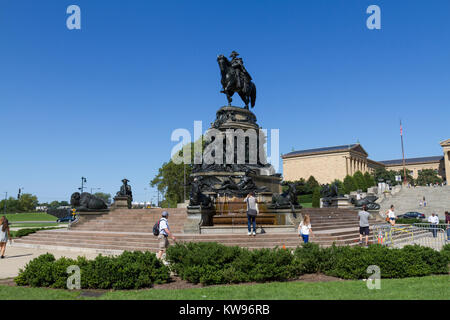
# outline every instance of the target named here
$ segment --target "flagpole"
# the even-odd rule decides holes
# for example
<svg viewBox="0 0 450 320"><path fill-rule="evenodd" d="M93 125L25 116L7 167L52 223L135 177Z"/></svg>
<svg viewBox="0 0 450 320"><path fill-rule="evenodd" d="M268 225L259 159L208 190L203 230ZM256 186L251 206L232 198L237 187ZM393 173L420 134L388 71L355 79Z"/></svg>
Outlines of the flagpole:
<svg viewBox="0 0 450 320"><path fill-rule="evenodd" d="M403 165L404 177L403 182L406 186L407 183L406 174L405 160L404 151L403 136L402 132L402 128L401 119L400 121L400 129L401 141L402 153Z"/></svg>

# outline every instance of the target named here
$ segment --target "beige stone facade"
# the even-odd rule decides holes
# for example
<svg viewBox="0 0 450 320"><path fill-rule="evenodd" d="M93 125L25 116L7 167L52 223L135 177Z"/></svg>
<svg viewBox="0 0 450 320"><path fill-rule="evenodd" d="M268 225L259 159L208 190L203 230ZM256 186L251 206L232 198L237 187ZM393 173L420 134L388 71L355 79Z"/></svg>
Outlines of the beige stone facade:
<svg viewBox="0 0 450 320"><path fill-rule="evenodd" d="M445 173L446 181L449 182L450 182L450 139L448 139L446 140L441 142L440 145L442 146L444 154L444 158L442 167L444 172L443 171L443 176Z"/></svg>
<svg viewBox="0 0 450 320"><path fill-rule="evenodd" d="M282 155L284 180L289 181L294 181L302 178L306 180L311 176L314 176L318 182L322 184L331 182L336 179L343 180L346 175L352 175L357 171L373 173L378 167L383 167L389 170L403 170L403 160L374 161L368 158L368 154L360 144L347 145L296 151ZM434 169L445 181L450 181L450 139L440 142L444 152L444 156L429 157L405 159L405 169L416 179L420 170L427 169Z"/></svg>

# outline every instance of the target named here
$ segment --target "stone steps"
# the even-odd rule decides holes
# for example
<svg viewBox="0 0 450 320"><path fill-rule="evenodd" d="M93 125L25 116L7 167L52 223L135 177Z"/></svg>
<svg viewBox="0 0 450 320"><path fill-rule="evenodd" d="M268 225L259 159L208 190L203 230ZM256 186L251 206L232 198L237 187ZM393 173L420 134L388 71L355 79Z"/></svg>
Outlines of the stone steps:
<svg viewBox="0 0 450 320"><path fill-rule="evenodd" d="M73 225L70 230L44 230L16 240L14 245L21 246L31 246L43 248L58 247L75 249L80 248L97 252L128 250L149 250L154 252L158 251L158 239L152 233L153 224L161 217L162 209L117 209L107 214ZM231 246L235 245L252 249L281 247L294 248L300 245L303 241L298 236L294 228L288 228L284 231L273 231L262 234L258 233L256 237L248 237L245 222L232 228L238 233L229 233L183 234L184 225L187 220L186 209L180 207L176 209L166 209L169 213L169 223L171 230L177 237L177 241L188 242L216 242ZM346 210L331 208L321 209L304 209L306 213L310 214L314 237L310 237L310 241L317 243L322 246L329 246L335 243L339 245L355 245L359 240L359 221L355 210ZM262 227L268 230L270 226L258 225L258 230Z"/></svg>

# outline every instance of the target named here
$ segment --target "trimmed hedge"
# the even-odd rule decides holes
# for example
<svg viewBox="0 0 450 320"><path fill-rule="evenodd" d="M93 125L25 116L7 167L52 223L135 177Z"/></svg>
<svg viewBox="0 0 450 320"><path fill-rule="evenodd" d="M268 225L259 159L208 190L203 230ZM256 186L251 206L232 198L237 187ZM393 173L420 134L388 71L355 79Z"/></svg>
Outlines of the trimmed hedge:
<svg viewBox="0 0 450 320"><path fill-rule="evenodd" d="M250 250L238 247L230 247L215 243L191 243L183 244L179 243L167 249L167 258L171 265L171 269L183 279L193 283L212 284L221 284L256 281L261 282L274 280L281 281L295 278L303 274L319 272L344 279L363 279L368 277L367 266L376 265L380 267L382 278L398 278L422 276L433 274L445 274L449 272L448 266L450 261L450 246L445 246L441 253L430 248L415 245L407 246L401 249L393 249L378 245L372 245L368 248L343 246L334 246L327 248L321 248L316 244L311 243L305 244L292 251L278 248Z"/></svg>
<svg viewBox="0 0 450 320"><path fill-rule="evenodd" d="M398 278L424 276L434 274L448 274L450 259L450 244L445 245L440 252L429 248L416 245L397 249L392 249L378 245L372 245L367 248L360 247L336 246L321 248L317 244L307 243L294 250L288 250L279 248L250 250L245 248L227 246L213 242L179 243L167 248L167 259L170 263L170 268L183 279L193 283L201 283L205 285L250 282L281 281L289 280L308 273L322 273L344 279L362 279L368 277L367 267L374 264L381 268L381 278ZM67 279L70 275L65 272L70 265L80 266L81 276L81 289L132 289L147 288L156 283L167 283L170 278L170 270L153 253L136 251L137 252L126 252L116 257L97 256L93 261L82 257L75 259L61 258L57 260L52 254L47 253L30 261L14 280L20 286L66 288Z"/></svg>
<svg viewBox="0 0 450 320"><path fill-rule="evenodd" d="M41 230L45 230L60 229L55 227L50 227L46 228L42 227L43 228L25 228L15 231L10 231L11 237L15 238L19 238L36 232Z"/></svg>
<svg viewBox="0 0 450 320"><path fill-rule="evenodd" d="M136 251L137 252L124 252L118 256L110 257L99 255L93 260L88 260L82 256L75 259L70 259L63 257L57 260L53 255L48 253L40 256L32 260L26 265L24 269L20 269L19 274L15 279L16 284L20 286L66 288L67 279L70 275L66 273L67 269L70 265L76 265L80 267L81 277L81 288L98 289L135 289L151 287L155 283L166 283L170 278L170 274L169 270L153 253Z"/></svg>
<svg viewBox="0 0 450 320"><path fill-rule="evenodd" d="M236 246L232 247L212 242L207 242L203 243L194 243L178 244L168 247L166 257L172 267L170 268L183 279L193 283L201 283L206 285L215 284L249 282L253 281L260 282L275 280L284 280L294 277L297 273L293 262L294 258L290 251L281 249L270 249L250 250Z"/></svg>

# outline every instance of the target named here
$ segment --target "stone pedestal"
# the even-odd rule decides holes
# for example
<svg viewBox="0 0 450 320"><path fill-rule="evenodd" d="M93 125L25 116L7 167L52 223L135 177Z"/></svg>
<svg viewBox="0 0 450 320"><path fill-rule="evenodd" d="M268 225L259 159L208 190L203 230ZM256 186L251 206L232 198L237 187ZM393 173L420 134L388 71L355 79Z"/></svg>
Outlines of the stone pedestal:
<svg viewBox="0 0 450 320"><path fill-rule="evenodd" d="M344 197L335 197L337 198L332 198L331 201L332 202L331 207L338 208L350 208L354 207L351 203L348 198Z"/></svg>
<svg viewBox="0 0 450 320"><path fill-rule="evenodd" d="M203 226L213 226L213 217L215 213L214 208L204 208L200 206L188 206L187 209L187 221L186 221L183 229L184 233L194 233L199 234L201 230L200 227Z"/></svg>
<svg viewBox="0 0 450 320"><path fill-rule="evenodd" d="M114 197L114 202L112 206L114 208L131 208L131 199L127 196L118 196Z"/></svg>

